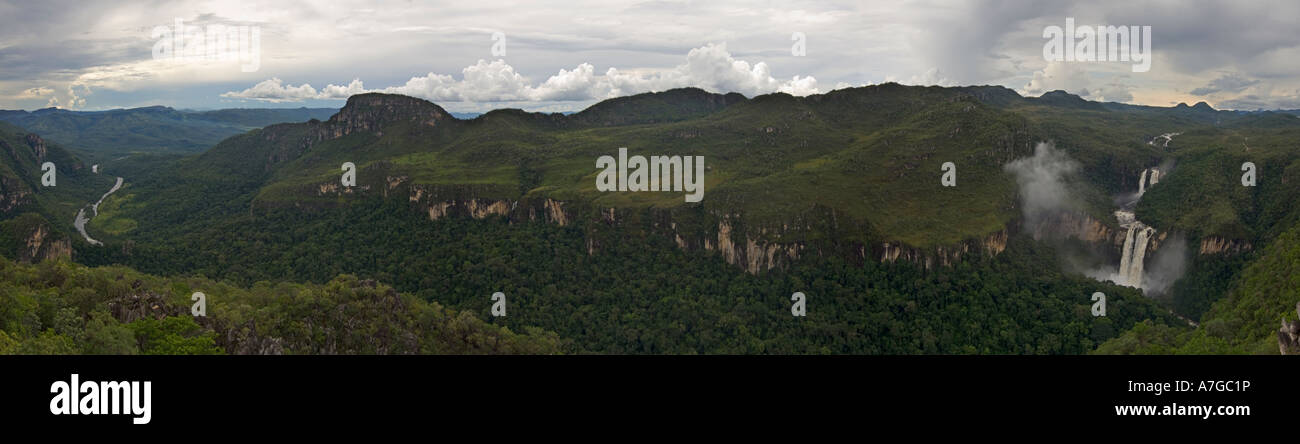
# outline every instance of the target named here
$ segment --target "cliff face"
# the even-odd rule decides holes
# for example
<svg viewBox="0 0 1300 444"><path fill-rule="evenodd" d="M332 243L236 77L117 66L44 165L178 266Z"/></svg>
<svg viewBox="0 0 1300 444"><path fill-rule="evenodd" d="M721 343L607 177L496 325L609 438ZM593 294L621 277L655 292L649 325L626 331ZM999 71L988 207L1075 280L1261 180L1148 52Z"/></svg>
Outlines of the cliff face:
<svg viewBox="0 0 1300 444"><path fill-rule="evenodd" d="M1074 212L1059 212L1052 215L1041 218L1034 222L1026 224L1025 229L1033 239L1040 240L1075 238L1087 243L1107 245L1122 247L1125 240L1125 233L1111 228L1100 221L1086 214Z"/></svg>
<svg viewBox="0 0 1300 444"><path fill-rule="evenodd" d="M15 178L0 176L0 213L7 213L29 202L31 197L31 192L25 187L21 181Z"/></svg>
<svg viewBox="0 0 1300 444"><path fill-rule="evenodd" d="M1300 301L1296 306L1297 320L1290 321L1282 320L1282 325L1278 332L1279 350L1281 355L1300 355Z"/></svg>
<svg viewBox="0 0 1300 444"><path fill-rule="evenodd" d="M31 226L25 234L21 233L23 243L17 253L17 259L22 262L39 262L45 260L71 258L72 248L70 240L66 235L55 233L47 223L40 223Z"/></svg>
<svg viewBox="0 0 1300 444"><path fill-rule="evenodd" d="M381 136L383 127L396 122L414 122L429 126L435 126L441 121L451 118L443 109L427 101L406 96L382 94L363 94L350 97L345 106L317 130L333 139L357 132L375 132Z"/></svg>
<svg viewBox="0 0 1300 444"><path fill-rule="evenodd" d="M1253 246L1250 242L1241 240L1231 240L1214 236L1201 239L1198 253L1201 255L1235 254L1251 250Z"/></svg>
<svg viewBox="0 0 1300 444"><path fill-rule="evenodd" d="M268 126L259 132L258 136L273 147L266 153L265 171L270 171L278 164L296 159L314 145L356 133L368 133L380 137L385 129L397 124L409 122L428 127L436 127L454 118L439 106L424 100L406 96L372 93L351 96L344 107L327 121L311 121L305 124L281 124Z"/></svg>
<svg viewBox="0 0 1300 444"><path fill-rule="evenodd" d="M38 161L43 161L46 155L47 151L45 142L42 138L35 134L30 133L25 136L25 141L33 151Z"/></svg>
<svg viewBox="0 0 1300 444"><path fill-rule="evenodd" d="M954 245L940 246L927 249L913 247L900 243L887 242L870 247L872 257L879 258L879 262L893 262L899 260L920 264L928 270L937 266L950 266L973 254L985 256L995 256L1006 249L1009 236L1008 230L1004 229L988 235L980 239L967 240ZM864 246L859 249L861 255L865 260L868 248Z"/></svg>
<svg viewBox="0 0 1300 444"><path fill-rule="evenodd" d="M578 224L587 232L586 246L589 254L596 254L601 248L602 238L596 234L606 227L643 227L646 234L670 239L682 250L716 252L728 263L739 267L754 275L778 268L785 268L805 255L839 254L834 251L849 252L861 260L877 260L883 262L902 260L913 262L928 268L952 265L970 255L993 256L1006 249L1009 232L1002 230L979 239L973 239L953 245L923 249L890 242L845 248L787 240L816 229L809 220L818 219L836 220L834 216L823 218L801 217L777 226L751 226L740 214L722 213L663 210L638 210L607 208L592 208L586 205L547 198L531 199L443 199L432 197L440 193L425 186L413 185L409 187L408 201L432 221L448 217L466 217L481 219L494 216L506 218L511 221L534 221L566 226ZM390 178L391 185L401 183Z"/></svg>

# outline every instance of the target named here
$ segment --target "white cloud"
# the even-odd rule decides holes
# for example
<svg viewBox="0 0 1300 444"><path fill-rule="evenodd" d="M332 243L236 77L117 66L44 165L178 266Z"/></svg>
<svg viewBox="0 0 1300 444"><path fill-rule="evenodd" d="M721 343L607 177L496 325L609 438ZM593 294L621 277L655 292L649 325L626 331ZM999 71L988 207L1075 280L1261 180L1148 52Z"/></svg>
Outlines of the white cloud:
<svg viewBox="0 0 1300 444"><path fill-rule="evenodd" d="M1134 99L1131 90L1131 86L1123 82L1126 76L1105 76L1106 82L1098 85L1094 83L1093 79L1085 69L1086 64L1066 62L1050 62L1044 69L1034 72L1030 81L1019 91L1021 94L1037 96L1049 91L1060 90L1075 94L1090 100L1108 102L1130 102Z"/></svg>
<svg viewBox="0 0 1300 444"><path fill-rule="evenodd" d="M886 76L886 82L895 82L906 85L929 86L954 86L957 84L937 68L931 68L918 75L912 75L906 80L901 80L893 76Z"/></svg>
<svg viewBox="0 0 1300 444"><path fill-rule="evenodd" d="M692 86L720 93L739 92L750 96L775 92L782 92L802 96L821 92L814 77L796 75L786 82L775 78L766 62L751 63L732 57L724 42L692 49L687 55L685 63L664 71L647 68L629 70L609 69L602 75L597 75L592 64L583 62L571 70L564 69L535 85L502 59L491 61L481 60L463 69L459 80L449 75L433 73L411 78L403 85L371 90L365 88L361 80L355 78L348 86L330 85L318 90L305 83L297 86L286 84L279 78L268 79L244 90L222 93L221 97L275 102L290 102L325 99L344 99L350 95L366 92L381 92L409 95L437 102L519 102L588 101L644 92Z"/></svg>
<svg viewBox="0 0 1300 444"><path fill-rule="evenodd" d="M271 78L242 91L222 93L222 97L261 100L275 103L282 102L300 101L319 98L319 92L309 84L303 84L299 86L285 85L280 78Z"/></svg>

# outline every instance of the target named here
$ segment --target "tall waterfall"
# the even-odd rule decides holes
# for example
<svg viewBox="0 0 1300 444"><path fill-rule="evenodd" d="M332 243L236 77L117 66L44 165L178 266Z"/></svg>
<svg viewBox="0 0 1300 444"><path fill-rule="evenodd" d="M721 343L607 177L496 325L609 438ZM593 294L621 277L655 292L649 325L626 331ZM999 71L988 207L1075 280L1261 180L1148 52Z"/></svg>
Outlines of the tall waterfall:
<svg viewBox="0 0 1300 444"><path fill-rule="evenodd" d="M1144 170L1141 175L1139 181L1139 186L1138 197L1144 194L1148 185L1154 185L1159 182L1160 173L1160 169L1152 167ZM1132 203L1136 204L1136 200Z"/></svg>
<svg viewBox="0 0 1300 444"><path fill-rule="evenodd" d="M1142 283L1145 256L1149 242L1157 230L1135 221L1129 225L1120 265L1117 275L1117 283L1132 287L1141 287Z"/></svg>
<svg viewBox="0 0 1300 444"><path fill-rule="evenodd" d="M1115 214L1121 227L1128 229L1126 236L1119 267L1112 280L1119 284L1132 287L1141 287L1142 285L1145 258L1151 238L1155 236L1156 230L1135 219L1134 209L1138 201L1145 192L1149 185L1153 186L1159 181L1160 173L1159 168L1149 168L1142 171L1139 181L1139 190L1133 200L1124 204Z"/></svg>

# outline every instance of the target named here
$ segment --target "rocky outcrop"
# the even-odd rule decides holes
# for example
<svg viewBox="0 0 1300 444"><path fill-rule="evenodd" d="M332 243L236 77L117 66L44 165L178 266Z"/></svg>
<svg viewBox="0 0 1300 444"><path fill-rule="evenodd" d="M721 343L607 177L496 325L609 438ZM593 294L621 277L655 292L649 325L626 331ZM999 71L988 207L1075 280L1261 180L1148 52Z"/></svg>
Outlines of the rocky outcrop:
<svg viewBox="0 0 1300 444"><path fill-rule="evenodd" d="M129 323L144 319L151 319L160 320L169 316L189 315L185 308L170 303L163 295L149 291L139 290L143 282L135 281L132 285L132 293L127 295L117 297L108 301L108 312L121 323Z"/></svg>
<svg viewBox="0 0 1300 444"><path fill-rule="evenodd" d="M494 215L509 217L512 210L518 201L478 199L469 199L465 200L453 200L429 204L426 209L430 220L437 220L460 211L473 219L482 219Z"/></svg>
<svg viewBox="0 0 1300 444"><path fill-rule="evenodd" d="M326 183L318 184L314 186L315 191L317 196L333 196L350 195L355 193L369 191L370 185L360 185L352 187L343 187L340 182L328 182Z"/></svg>
<svg viewBox="0 0 1300 444"><path fill-rule="evenodd" d="M1250 242L1242 240L1231 240L1219 237L1210 236L1202 239L1200 245L1198 253L1201 255L1217 255L1224 254L1229 255L1252 250L1253 246Z"/></svg>
<svg viewBox="0 0 1300 444"><path fill-rule="evenodd" d="M698 212L684 215L673 213L677 210L594 208L578 205L550 198L532 199L439 199L433 196L439 193L424 186L412 185L407 199L433 221L449 217L468 217L478 219L497 216L513 221L540 221L565 227L586 221L587 237L585 244L588 254L597 254L605 240L594 232L613 226L645 226L648 235L665 236L682 250L717 252L725 262L740 267L752 275L787 267L807 254L831 254L825 245L812 246L802 241L783 241L793 234L811 231L806 222L793 222L768 226L744 226L742 215ZM1009 230L1001 230L983 237L947 246L920 249L893 242L856 248L858 258L888 262L902 260L919 264L927 268L950 266L971 255L994 256L1006 250ZM677 216L693 220L689 228L678 221ZM846 247L842 252L851 256L851 248ZM837 218L830 216L818 220Z"/></svg>
<svg viewBox="0 0 1300 444"><path fill-rule="evenodd" d="M313 146L319 143L340 138L356 133L367 133L381 138L386 129L398 124L413 123L420 127L436 127L454 118L439 106L425 100L401 95L369 93L351 96L343 108L327 121L311 121L305 124L280 124L268 126L255 134L275 148L268 150L265 169L269 171L277 164L296 159Z"/></svg>
<svg viewBox="0 0 1300 444"><path fill-rule="evenodd" d="M1297 320L1290 321L1282 320L1282 325L1278 332L1279 352L1283 355L1300 355L1300 302L1298 302L1296 308Z"/></svg>
<svg viewBox="0 0 1300 444"><path fill-rule="evenodd" d="M547 198L544 203L545 212L547 221L562 226L568 225L569 221L568 216L565 214L562 202Z"/></svg>
<svg viewBox="0 0 1300 444"><path fill-rule="evenodd" d="M428 126L435 126L440 122L452 117L434 103L425 100L402 95L380 94L361 94L351 96L344 107L327 121L320 130L334 138L338 138L357 132L376 132L381 134L385 126L400 122L412 122Z"/></svg>
<svg viewBox="0 0 1300 444"><path fill-rule="evenodd" d="M707 251L718 251L727 263L739 266L752 275L776 268L788 266L791 262L798 259L801 251L805 246L801 243L780 243L761 239L769 234L766 229L760 229L756 235L738 233L733 230L733 217L719 217L717 229L717 238L716 249L712 242L705 241L702 248ZM679 234L674 234L674 240L680 248L688 249L690 243Z"/></svg>
<svg viewBox="0 0 1300 444"><path fill-rule="evenodd" d="M70 240L65 236L55 234L47 224L37 224L26 238L25 247L20 253L19 260L25 262L37 262L45 260L62 258L66 259L71 257L72 248Z"/></svg>
<svg viewBox="0 0 1300 444"><path fill-rule="evenodd" d="M29 202L31 197L31 193L22 183L19 179L10 177L0 176L0 213L7 213L12 211L16 208Z"/></svg>
<svg viewBox="0 0 1300 444"><path fill-rule="evenodd" d="M900 242L886 242L871 248L871 257L877 258L880 262L894 262L899 260L918 264L927 269L931 269L937 266L951 266L973 254L979 254L987 257L999 254L1006 249L1010 233L1004 229L978 239L969 240L952 245L923 248L913 247ZM860 247L859 253L863 258L867 258L868 247Z"/></svg>
<svg viewBox="0 0 1300 444"><path fill-rule="evenodd" d="M38 161L43 161L47 152L47 148L44 140L36 134L30 133L25 136L25 141L33 151Z"/></svg>
<svg viewBox="0 0 1300 444"><path fill-rule="evenodd" d="M230 354L280 355L284 350L281 338L259 335L257 327L251 321L237 326L227 320L206 317L194 317L199 325L216 333L215 344ZM172 304L165 295L148 290L143 289L143 282L136 280L131 285L131 290L129 294L111 299L107 304L109 313L121 323L129 323L144 319L160 320L172 316L191 316L188 307Z"/></svg>

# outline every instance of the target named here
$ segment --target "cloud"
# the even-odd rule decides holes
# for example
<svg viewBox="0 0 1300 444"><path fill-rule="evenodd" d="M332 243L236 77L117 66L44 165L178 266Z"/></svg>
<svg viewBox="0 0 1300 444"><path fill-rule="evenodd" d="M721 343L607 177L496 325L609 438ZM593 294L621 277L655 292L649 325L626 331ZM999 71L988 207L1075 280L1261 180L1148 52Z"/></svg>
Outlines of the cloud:
<svg viewBox="0 0 1300 444"><path fill-rule="evenodd" d="M1190 94L1202 96L1223 92L1236 93L1240 93L1249 87L1260 83L1259 80L1248 79L1237 73L1228 73L1210 82L1206 85L1192 90Z"/></svg>
<svg viewBox="0 0 1300 444"><path fill-rule="evenodd" d="M53 89L48 87L41 86L37 87L33 87L22 91L18 96L18 98L25 99L40 98L54 93Z"/></svg>
<svg viewBox="0 0 1300 444"><path fill-rule="evenodd" d="M410 78L402 85L370 90L365 88L361 80L355 79L348 86L330 85L318 90L305 83L297 86L286 84L279 78L268 79L244 90L223 93L220 97L273 102L291 102L328 99L344 99L349 95L367 92L380 92L409 95L437 102L509 102L588 101L639 93L685 87L697 87L719 93L737 92L751 96L775 92L782 92L802 96L821 92L814 77L797 75L785 81L775 78L766 62L751 63L732 57L725 43L707 45L690 50L684 63L667 70L646 69L624 70L610 68L602 75L596 74L593 64L583 62L571 70L564 69L535 85L502 59L491 61L481 60L463 69L459 80L450 75L433 73Z"/></svg>
<svg viewBox="0 0 1300 444"><path fill-rule="evenodd" d="M931 68L918 75L912 75L906 80L902 80L898 79L893 76L887 76L885 82L895 82L906 85L929 86L955 86L958 84L949 78L937 68Z"/></svg>
<svg viewBox="0 0 1300 444"><path fill-rule="evenodd" d="M103 94L77 96L93 106L156 104L187 107L213 107L232 100L290 101L309 80L316 96L333 97L349 90L348 79L364 79L373 86L409 89L439 100L456 99L467 107L483 103L522 103L530 109L687 85L753 94L781 91L801 94L841 84L852 85L893 80L903 83L950 85L993 84L1022 89L1049 71L1042 57L1042 29L1073 16L1078 24L1152 25L1155 59L1150 72L1123 78L1127 63L1084 65L1088 82L1052 87L1041 77L1033 88L1091 92L1091 97L1158 105L1195 100L1251 106L1289 103L1300 84L1300 44L1294 31L1300 3L1290 0L1261 0L1245 5L1225 0L1202 1L1190 6L1179 2L980 0L915 0L901 3L828 0L775 3L729 0L702 2L660 1L635 3L580 0L543 6L482 2L451 7L443 2L411 2L404 0L332 0L328 8L294 1L252 6L203 0L98 2L47 0L18 6L0 0L0 108L37 106L56 96L63 104L73 100L65 91L76 82ZM178 16L189 25L248 24L262 27L262 65L258 74L241 73L238 64L165 66L150 64L153 27L170 25ZM509 56L492 56L490 34L497 29L508 34ZM807 34L807 55L795 58L790 52L792 31ZM284 80L263 99L245 89L272 78ZM1228 72L1256 83L1234 93L1240 85L1215 81ZM55 91L37 98L25 91L42 86ZM519 99L511 102L472 102L489 99ZM467 65L480 77L467 80Z"/></svg>
<svg viewBox="0 0 1300 444"><path fill-rule="evenodd" d="M1077 63L1057 62L1051 62L1044 69L1034 72L1030 81L1023 87L1022 92L1028 95L1040 95L1048 91L1061 90L1080 93L1088 88L1089 82L1086 72Z"/></svg>
<svg viewBox="0 0 1300 444"><path fill-rule="evenodd" d="M1245 110L1278 109L1284 109L1291 110L1300 109L1300 90L1296 90L1289 93L1275 93L1267 96L1263 96L1252 94L1246 94L1234 98L1216 102L1216 107L1220 109Z"/></svg>
<svg viewBox="0 0 1300 444"><path fill-rule="evenodd" d="M1085 63L1069 62L1051 62L1043 69L1034 72L1029 82L1021 88L1020 93L1026 95L1040 95L1046 92L1057 90L1061 90L1076 94L1086 99L1107 102L1130 102L1134 99L1131 91L1132 87L1120 81L1127 78L1122 75L1102 78L1110 80L1100 84L1096 84Z"/></svg>

